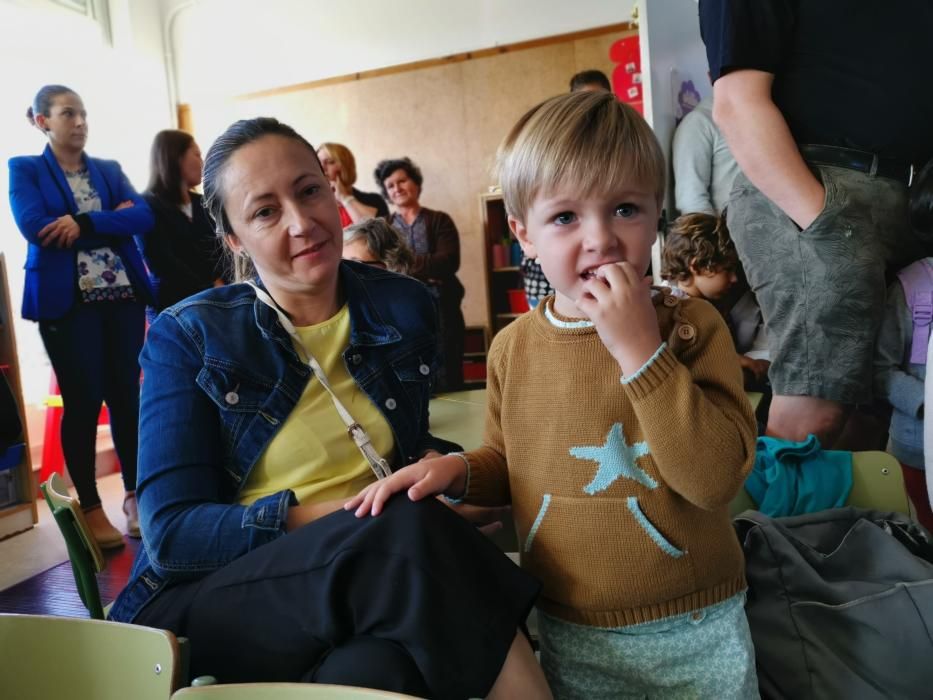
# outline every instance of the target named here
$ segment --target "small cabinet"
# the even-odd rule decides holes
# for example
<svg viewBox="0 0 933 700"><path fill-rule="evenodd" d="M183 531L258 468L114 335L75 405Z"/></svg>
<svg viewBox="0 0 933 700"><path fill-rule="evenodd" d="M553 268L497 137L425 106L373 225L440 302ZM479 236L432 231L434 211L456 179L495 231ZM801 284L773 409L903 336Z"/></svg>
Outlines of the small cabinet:
<svg viewBox="0 0 933 700"><path fill-rule="evenodd" d="M504 202L500 192L493 192L480 195L481 212L484 234L484 245L488 308L488 325L491 337L504 327L529 309L524 291L520 267L521 253L517 242L509 230Z"/></svg>
<svg viewBox="0 0 933 700"><path fill-rule="evenodd" d="M464 384L466 389L475 389L484 388L486 383L488 340L488 333L485 326L467 326L465 330L463 362L463 368Z"/></svg>
<svg viewBox="0 0 933 700"><path fill-rule="evenodd" d="M0 539L31 528L39 520L35 500L36 489L33 478L21 383L5 261L5 256L0 252L0 324L0 370L11 390L22 425L22 435L8 448L0 447Z"/></svg>

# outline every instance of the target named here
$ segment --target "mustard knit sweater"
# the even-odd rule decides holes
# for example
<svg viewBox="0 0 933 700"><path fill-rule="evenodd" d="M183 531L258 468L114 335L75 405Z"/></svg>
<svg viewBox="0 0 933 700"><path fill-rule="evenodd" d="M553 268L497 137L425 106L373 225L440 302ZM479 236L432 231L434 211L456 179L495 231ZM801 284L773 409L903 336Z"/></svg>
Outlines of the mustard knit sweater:
<svg viewBox="0 0 933 700"><path fill-rule="evenodd" d="M743 554L730 523L729 503L741 487L754 459L756 429L730 335L718 312L706 302L672 297L666 290L653 292L659 325L666 344L636 376L620 383L621 369L592 328L557 328L545 317L543 303L496 335L489 354L484 445L466 455L472 467L466 501L483 505L512 504L523 567L545 582L540 605L545 612L572 622L603 627L629 626L691 611L725 600L745 588Z"/></svg>

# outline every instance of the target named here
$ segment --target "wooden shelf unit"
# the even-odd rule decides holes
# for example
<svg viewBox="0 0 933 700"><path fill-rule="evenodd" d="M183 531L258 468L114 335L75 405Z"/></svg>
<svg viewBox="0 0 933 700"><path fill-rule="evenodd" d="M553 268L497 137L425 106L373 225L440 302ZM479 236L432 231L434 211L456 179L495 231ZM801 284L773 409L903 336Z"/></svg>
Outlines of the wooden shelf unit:
<svg viewBox="0 0 933 700"><path fill-rule="evenodd" d="M469 389L485 388L486 383L486 362L489 340L488 332L486 326L467 326L465 332L463 361L464 373L464 388Z"/></svg>
<svg viewBox="0 0 933 700"><path fill-rule="evenodd" d="M3 372L15 398L23 428L22 438L26 446L18 464L10 468L14 475L19 502L0 509L0 540L31 528L38 522L38 514L35 500L36 492L33 475L25 416L25 411L13 323L13 312L11 307L5 256L0 252L0 315L0 366L4 367Z"/></svg>
<svg viewBox="0 0 933 700"><path fill-rule="evenodd" d="M480 195L481 218L483 225L488 314L488 325L491 339L496 333L521 314L514 311L509 298L509 292L519 292L524 296L524 291L520 267L516 265L494 265L493 246L508 241L515 241L508 226L504 202L501 193L484 193Z"/></svg>

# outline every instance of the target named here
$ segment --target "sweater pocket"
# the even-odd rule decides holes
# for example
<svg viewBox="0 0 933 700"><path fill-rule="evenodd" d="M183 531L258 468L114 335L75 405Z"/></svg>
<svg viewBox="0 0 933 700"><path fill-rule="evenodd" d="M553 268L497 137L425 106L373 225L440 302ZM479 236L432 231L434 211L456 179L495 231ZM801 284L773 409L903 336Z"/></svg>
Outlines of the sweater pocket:
<svg viewBox="0 0 933 700"><path fill-rule="evenodd" d="M524 567L544 581L544 595L562 605L589 610L612 610L639 607L677 598L694 591L696 580L691 558L679 534L683 530L671 519L666 520L636 498L594 498L568 497L543 494L534 516L528 513L529 530L522 535L522 562Z"/></svg>

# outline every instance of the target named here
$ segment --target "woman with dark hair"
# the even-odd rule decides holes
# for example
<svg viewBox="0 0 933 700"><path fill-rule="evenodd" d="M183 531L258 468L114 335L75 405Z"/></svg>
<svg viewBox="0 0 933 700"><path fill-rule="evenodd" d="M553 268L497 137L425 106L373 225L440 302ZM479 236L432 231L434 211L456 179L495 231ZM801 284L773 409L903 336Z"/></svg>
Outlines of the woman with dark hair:
<svg viewBox="0 0 933 700"><path fill-rule="evenodd" d="M436 349L433 301L419 282L372 266L341 260L342 234L335 198L312 146L289 127L264 117L233 124L209 149L204 167L204 200L216 230L236 259L246 282L213 289L161 313L151 326L141 358L144 374L140 422L139 498L144 538L128 585L110 610L112 619L165 628L191 639L191 672L214 675L223 682L304 681L378 687L432 698L503 697L548 698L549 692L526 638L519 631L539 588L469 522L435 499L415 504L403 496L392 501L381 518L360 520L342 505L362 488L405 464L438 457L451 446L428 433L429 377Z"/></svg>
<svg viewBox="0 0 933 700"><path fill-rule="evenodd" d="M318 147L317 154L325 174L331 184L338 202L338 209L343 227L375 217L387 217L389 213L387 205L382 197L374 193L364 193L353 187L357 177L355 158L347 147L338 143L326 142Z"/></svg>
<svg viewBox="0 0 933 700"><path fill-rule="evenodd" d="M201 203L202 197L191 190L201 182L203 164L199 147L190 134L179 130L162 130L155 136L150 153L150 177L147 190L142 194L154 212L155 226L145 240L143 252L156 294L153 309L158 312L185 298L222 282L220 270L220 248Z"/></svg>
<svg viewBox="0 0 933 700"><path fill-rule="evenodd" d="M465 290L456 275L460 262L460 236L451 217L444 212L429 209L420 205L423 177L419 168L408 158L382 160L375 169L374 176L383 193L396 208L388 221L402 234L415 256L409 274L426 283L437 300L443 356L438 388L442 391L457 391L463 386L463 352L465 328L461 305Z"/></svg>
<svg viewBox="0 0 933 700"><path fill-rule="evenodd" d="M140 536L135 496L140 372L137 358L144 339L145 305L152 302L152 291L133 236L140 238L152 228L153 218L149 206L135 191L117 162L89 157L84 151L88 133L87 115L81 98L72 90L59 84L42 87L27 112L27 118L49 141L42 155L14 157L9 162L10 204L18 228L28 242L22 317L39 322L40 333L58 382L63 402L61 441L67 467L94 538L104 548L123 546L123 538L104 513L96 486L95 467L97 424L103 400L107 403L115 449L120 462L126 495L123 506L130 536Z"/></svg>

